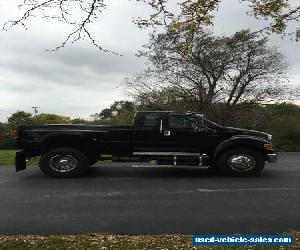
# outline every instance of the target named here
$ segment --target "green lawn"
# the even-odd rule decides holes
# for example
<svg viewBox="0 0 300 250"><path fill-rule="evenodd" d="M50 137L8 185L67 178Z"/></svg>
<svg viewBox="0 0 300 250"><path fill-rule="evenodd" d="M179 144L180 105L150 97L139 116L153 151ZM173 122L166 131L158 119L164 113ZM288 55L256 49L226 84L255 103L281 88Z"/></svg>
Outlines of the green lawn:
<svg viewBox="0 0 300 250"><path fill-rule="evenodd" d="M25 250L34 249L38 250L43 249L84 249L127 250L132 250L137 249L141 250L145 249L163 249L167 250L172 249L179 249L212 250L212 249L225 250L235 249L240 250L257 250L268 249L276 250L295 249L299 249L299 233L293 233L296 238L297 243L293 246L289 247L256 247L252 246L246 247L192 247L192 237L188 235L139 235L135 236L121 235L95 234L80 235L50 236L0 236L0 249L10 250L11 249L19 250L20 249Z"/></svg>
<svg viewBox="0 0 300 250"><path fill-rule="evenodd" d="M15 156L16 150L0 150L0 165L13 165L15 161ZM34 157L36 158L32 158L27 164L31 165L39 163L38 162L38 157Z"/></svg>

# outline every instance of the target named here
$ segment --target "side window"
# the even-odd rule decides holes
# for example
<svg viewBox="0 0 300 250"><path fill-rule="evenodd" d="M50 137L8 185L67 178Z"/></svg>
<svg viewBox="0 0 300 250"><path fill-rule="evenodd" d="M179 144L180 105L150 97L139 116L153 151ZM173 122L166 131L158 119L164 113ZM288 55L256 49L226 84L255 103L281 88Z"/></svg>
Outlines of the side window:
<svg viewBox="0 0 300 250"><path fill-rule="evenodd" d="M197 127L199 126L199 122L198 118L190 115L178 115L170 114L169 117L168 122L169 120L169 128L172 129L182 129L193 130Z"/></svg>
<svg viewBox="0 0 300 250"><path fill-rule="evenodd" d="M159 130L160 126L160 123L161 119L159 115L157 114L149 113L150 114L145 113L147 114L144 114L143 121L143 128L153 130Z"/></svg>

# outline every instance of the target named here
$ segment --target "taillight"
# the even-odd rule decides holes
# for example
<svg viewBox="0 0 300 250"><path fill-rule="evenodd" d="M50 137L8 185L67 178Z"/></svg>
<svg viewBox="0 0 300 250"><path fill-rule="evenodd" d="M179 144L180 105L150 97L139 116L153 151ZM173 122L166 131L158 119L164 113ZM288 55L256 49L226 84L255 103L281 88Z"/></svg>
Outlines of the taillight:
<svg viewBox="0 0 300 250"><path fill-rule="evenodd" d="M17 129L14 133L14 139L17 140L19 139L19 131Z"/></svg>

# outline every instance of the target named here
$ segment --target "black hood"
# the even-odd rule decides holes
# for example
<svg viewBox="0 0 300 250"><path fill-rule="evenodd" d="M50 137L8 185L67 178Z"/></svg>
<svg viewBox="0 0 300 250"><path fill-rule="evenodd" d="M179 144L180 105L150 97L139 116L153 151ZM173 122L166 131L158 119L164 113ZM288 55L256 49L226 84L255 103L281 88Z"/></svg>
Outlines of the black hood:
<svg viewBox="0 0 300 250"><path fill-rule="evenodd" d="M233 133L233 134L238 136L239 135L243 136L243 135L256 137L259 138L263 139L267 141L270 141L271 139L271 135L264 132L257 131L253 130L249 130L245 129L230 127L223 127L223 130L226 132Z"/></svg>

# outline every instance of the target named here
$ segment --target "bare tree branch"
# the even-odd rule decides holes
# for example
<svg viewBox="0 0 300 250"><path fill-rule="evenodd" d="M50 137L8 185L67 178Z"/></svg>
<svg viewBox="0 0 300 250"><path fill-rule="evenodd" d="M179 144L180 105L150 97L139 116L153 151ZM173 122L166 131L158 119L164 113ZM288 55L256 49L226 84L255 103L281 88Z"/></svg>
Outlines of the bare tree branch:
<svg viewBox="0 0 300 250"><path fill-rule="evenodd" d="M2 28L6 31L17 25L21 25L27 29L25 24L28 19L36 17L36 18L53 19L70 25L74 28L66 37L61 44L49 51L56 51L60 49L65 47L69 43L71 44L83 39L87 38L93 45L101 51L106 52L112 53L118 55L118 53L105 49L100 45L92 35L89 29L89 25L95 21L100 13L104 10L106 6L103 0L49 0L45 1L37 0L24 0L19 6L20 9L26 9L23 15L19 19L11 21L6 22ZM74 17L74 8L80 9L81 13L85 13L81 19L75 17L73 21L70 17Z"/></svg>
<svg viewBox="0 0 300 250"><path fill-rule="evenodd" d="M106 7L106 0L20 0L19 10L23 13L19 19L9 21L4 24L3 29L8 30L15 26L20 25L27 29L26 25L29 20L35 18L40 18L59 21L71 26L72 30L66 37L60 45L53 49L55 51L75 42L82 39L88 39L98 50L118 54L103 48L91 32L90 27L97 19ZM171 0L133 0L144 3L153 9L153 13L148 18L139 18L135 20L138 26L142 28L163 26L166 30L172 30L183 35L186 45L182 53L188 54L189 45L197 35L202 32L204 27L208 27L212 25L220 4L224 0L175 0L179 8L178 13L170 8ZM284 36L295 34L296 40L300 39L300 28L292 31L288 29L298 22L300 18L300 4L296 5L290 0L240 0L248 3L252 11L249 13L258 19L267 19L270 24L255 32L252 34L276 32Z"/></svg>

